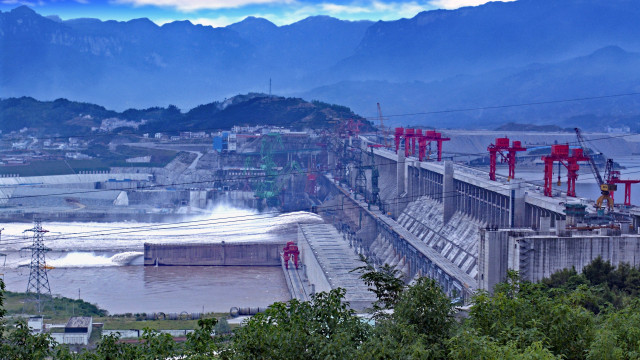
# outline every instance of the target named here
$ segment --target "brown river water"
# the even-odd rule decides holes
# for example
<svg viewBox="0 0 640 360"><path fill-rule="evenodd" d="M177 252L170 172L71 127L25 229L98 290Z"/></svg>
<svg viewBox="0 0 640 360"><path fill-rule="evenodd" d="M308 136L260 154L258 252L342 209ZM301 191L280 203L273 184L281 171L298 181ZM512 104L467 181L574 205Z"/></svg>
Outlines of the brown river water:
<svg viewBox="0 0 640 360"><path fill-rule="evenodd" d="M280 267L231 266L227 267L184 266L166 267L143 266L143 246L145 242L188 243L260 241L271 241L296 235L298 222L322 222L317 215L304 212L284 214L258 213L251 210L219 206L206 216L201 216L190 221L176 224L136 223L81 223L43 222L42 227L50 232L45 234L45 245L52 250L47 255L48 276L52 293L72 298L79 298L97 305L113 314L162 312L166 313L195 312L226 312L232 307L264 307L276 301L289 300L289 293ZM0 243L0 253L7 254L6 259L0 257L1 269L8 291L26 291L29 275L30 251L22 249L33 241L22 232L34 225L23 223L2 223L0 227L4 229Z"/></svg>

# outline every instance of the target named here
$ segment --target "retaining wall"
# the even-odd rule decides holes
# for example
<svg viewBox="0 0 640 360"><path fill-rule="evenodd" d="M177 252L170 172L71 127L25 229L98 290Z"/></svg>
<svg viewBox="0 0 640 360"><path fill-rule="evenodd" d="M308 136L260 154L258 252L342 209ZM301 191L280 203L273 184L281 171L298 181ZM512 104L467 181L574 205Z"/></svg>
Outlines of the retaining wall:
<svg viewBox="0 0 640 360"><path fill-rule="evenodd" d="M161 266L280 266L280 254L286 242L270 242L264 243L246 242L228 243L222 242L220 243L198 244L158 244L144 243L144 266L151 266L156 265Z"/></svg>

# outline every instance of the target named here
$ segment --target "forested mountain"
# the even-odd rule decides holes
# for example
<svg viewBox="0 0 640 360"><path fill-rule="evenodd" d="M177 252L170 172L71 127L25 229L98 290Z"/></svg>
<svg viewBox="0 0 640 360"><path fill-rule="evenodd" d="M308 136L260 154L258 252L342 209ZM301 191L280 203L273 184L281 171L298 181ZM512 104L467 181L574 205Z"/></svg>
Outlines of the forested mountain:
<svg viewBox="0 0 640 360"><path fill-rule="evenodd" d="M312 128L333 128L337 119L359 119L363 122L369 123L346 107L319 102L310 103L298 98L290 98L271 96L260 94L248 94L233 97L224 101L200 105L186 112L182 111L173 105L166 107L155 107L144 109L131 109L121 112L106 109L102 106L59 99L52 101L39 101L30 97L12 98L0 100L0 131L5 132L17 131L25 127L51 135L67 136L88 134L100 127L103 121L109 119L118 119L139 122L146 121L137 129L137 133L151 132L208 131L229 129L235 125L243 126L270 125L290 127L295 129ZM127 127L119 131L131 132L133 128Z"/></svg>
<svg viewBox="0 0 640 360"><path fill-rule="evenodd" d="M100 104L119 111L129 108L142 108L172 104L185 108L246 92L268 92L271 79L274 93L341 103L364 115L374 115L377 101L391 114L399 114L536 102L635 92L640 86L637 63L640 50L640 7L632 0L518 0L450 10L425 11L410 19L382 22L351 22L318 15L286 26L277 26L265 19L251 17L223 28L195 25L187 21L178 21L159 26L145 18L123 22L88 19L62 20L41 16L24 5L0 14L0 97L32 96L39 99L66 98ZM553 123L585 118L627 122L640 116L635 97L626 97L584 102L515 108L511 111L463 112L450 116L394 117L391 123L404 124L409 123L442 126L490 126L507 121Z"/></svg>

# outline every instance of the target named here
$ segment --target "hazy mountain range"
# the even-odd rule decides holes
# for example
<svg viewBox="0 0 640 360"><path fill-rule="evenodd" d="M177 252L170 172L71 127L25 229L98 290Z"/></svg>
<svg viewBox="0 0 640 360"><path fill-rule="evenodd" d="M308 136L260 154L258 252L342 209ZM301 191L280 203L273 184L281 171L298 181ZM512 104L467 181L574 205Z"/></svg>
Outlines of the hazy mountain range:
<svg viewBox="0 0 640 360"><path fill-rule="evenodd" d="M250 18L224 28L214 28L183 22L175 22L159 26L144 18L124 22L78 19L65 21L41 16L24 6L0 14L0 97L32 96L45 101L61 97L96 103L118 110L172 104L184 109L250 91L268 92L271 78L275 94L300 96L345 105L365 116L375 115L378 101L387 115L432 112L436 114L390 117L394 124L420 123L443 127L463 126L488 127L505 122L571 124L579 120L588 127L637 125L640 115L640 96L632 95L593 100L457 112L441 112L445 110L470 109L640 92L640 7L632 0L520 0L506 3L490 3L476 7L422 12L413 18L386 22L350 22L322 16L308 18L293 24L279 27L264 19Z"/></svg>
<svg viewBox="0 0 640 360"><path fill-rule="evenodd" d="M139 124L135 131L130 124L123 124L110 132L128 134L134 132L138 134L162 132L174 135L181 131L201 131L230 130L234 125L247 126L274 125L297 129L311 128L320 129L335 129L335 119L359 119L364 125L363 130L372 130L371 123L355 114L349 109L343 106L327 104L319 101L309 102L299 98L292 98L254 94L234 96L222 102L216 102L200 105L186 112L182 112L174 106L139 109L131 109L121 112L110 110L98 105L59 99L52 101L39 101L30 97L0 99L0 132L6 133L13 132L26 128L33 130L30 134L44 134L63 138L76 135L85 135L95 133L105 121L125 120Z"/></svg>

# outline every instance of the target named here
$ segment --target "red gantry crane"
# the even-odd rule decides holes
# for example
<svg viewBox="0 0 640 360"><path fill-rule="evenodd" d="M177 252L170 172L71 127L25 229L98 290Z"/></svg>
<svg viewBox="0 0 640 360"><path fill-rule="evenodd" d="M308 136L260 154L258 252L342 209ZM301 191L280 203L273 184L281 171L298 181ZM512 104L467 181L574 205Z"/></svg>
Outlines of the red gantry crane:
<svg viewBox="0 0 640 360"><path fill-rule="evenodd" d="M405 145L405 157L412 155L416 155L415 146L417 140L418 148L418 157L421 162L426 158L429 159L430 153L426 150L431 147L431 142L435 142L437 146L437 161L442 161L442 142L451 140L450 138L442 137L441 133L434 130L428 130L424 132L420 129L416 129L397 127L399 128L395 128L395 144L396 154L399 150L402 139L404 139Z"/></svg>
<svg viewBox="0 0 640 360"><path fill-rule="evenodd" d="M590 160L589 158L583 154L583 149L573 149L569 155L569 145L551 145L551 155L541 157L544 162L544 178L545 182L544 187L544 195L552 198L553 170L553 166L555 162L558 162L566 167L568 172L567 191L567 196L576 197L575 185L578 175L579 166L578 162Z"/></svg>
<svg viewBox="0 0 640 360"><path fill-rule="evenodd" d="M499 154L501 158L501 162L507 162L509 171L508 180L515 178L516 153L522 151L526 151L527 149L521 146L521 141L513 141L513 145L510 145L510 139L505 137L506 138L497 138L494 145L493 143L487 148L490 154L490 167L489 176L491 180L496 181L496 169L497 155Z"/></svg>
<svg viewBox="0 0 640 360"><path fill-rule="evenodd" d="M617 190L617 185L618 184L624 184L624 206L631 206L631 185L634 184L640 183L640 180L620 179L621 173L617 170L613 170L613 159L607 159L605 171L605 177L607 184L611 184L616 186L616 189L610 191L610 196L613 204L614 198L614 190Z"/></svg>

